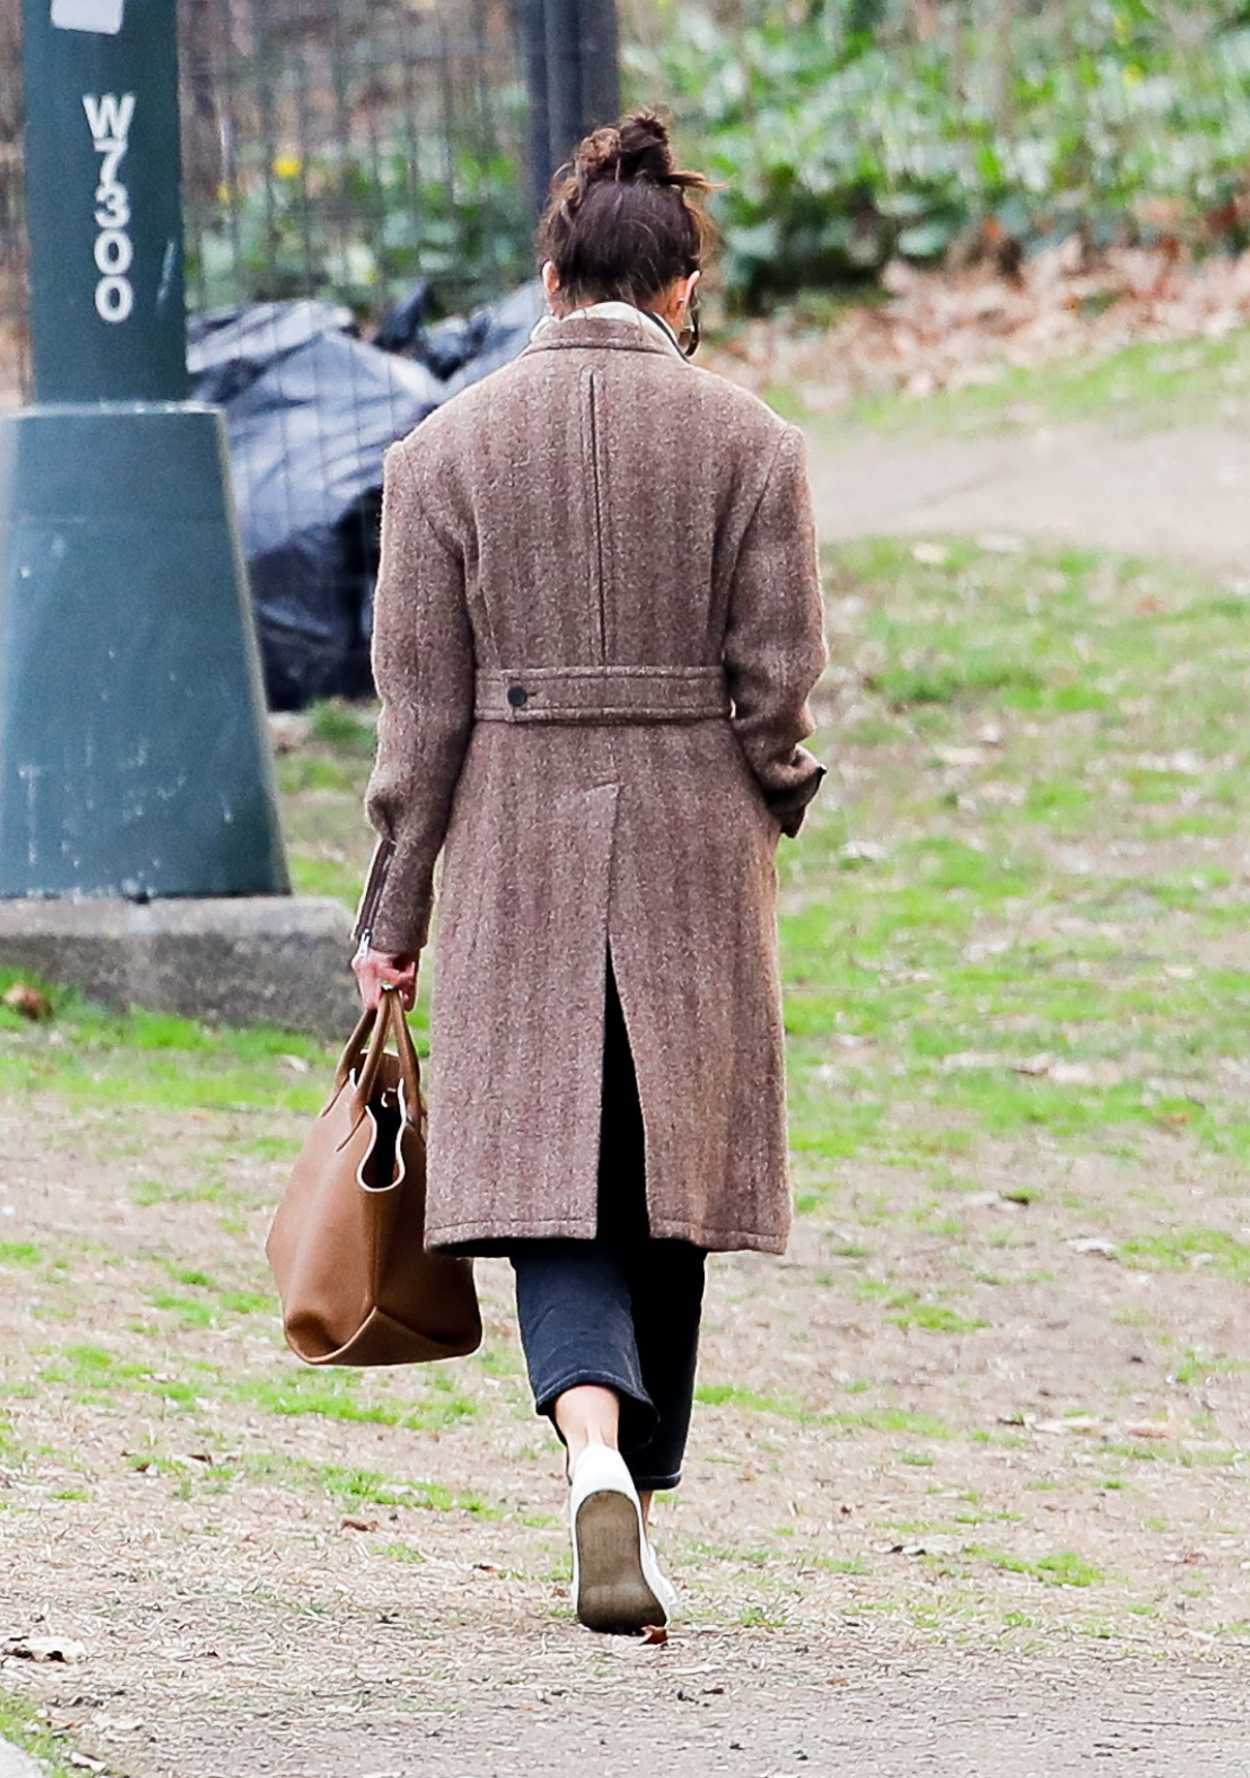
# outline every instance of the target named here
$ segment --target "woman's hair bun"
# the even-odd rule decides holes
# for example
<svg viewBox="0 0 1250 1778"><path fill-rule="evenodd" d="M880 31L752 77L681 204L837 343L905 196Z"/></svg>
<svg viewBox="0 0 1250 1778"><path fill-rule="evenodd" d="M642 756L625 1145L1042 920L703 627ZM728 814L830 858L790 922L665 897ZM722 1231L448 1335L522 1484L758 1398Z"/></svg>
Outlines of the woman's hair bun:
<svg viewBox="0 0 1250 1778"><path fill-rule="evenodd" d="M646 179L663 184L669 181L674 170L668 127L662 118L652 111L640 109L625 116L617 125L599 129L583 140L577 148L574 161L574 172L584 187L603 180L625 182Z"/></svg>
<svg viewBox="0 0 1250 1778"><path fill-rule="evenodd" d="M716 230L702 203L713 186L703 173L675 165L666 120L651 109L635 109L614 124L597 129L578 144L570 158L552 177L550 198L539 225L536 241L540 263L551 261L557 274L560 310L586 301L625 300L646 307L677 278L699 270L716 239Z"/></svg>

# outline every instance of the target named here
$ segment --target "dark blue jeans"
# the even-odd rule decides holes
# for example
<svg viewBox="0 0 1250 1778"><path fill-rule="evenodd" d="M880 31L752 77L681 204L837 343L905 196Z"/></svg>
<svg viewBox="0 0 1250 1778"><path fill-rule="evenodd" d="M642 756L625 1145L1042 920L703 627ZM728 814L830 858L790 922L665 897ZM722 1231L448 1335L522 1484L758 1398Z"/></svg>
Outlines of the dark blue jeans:
<svg viewBox="0 0 1250 1778"><path fill-rule="evenodd" d="M575 1386L593 1383L613 1389L620 1399L620 1449L639 1491L675 1487L680 1479L692 1408L705 1272L705 1251L685 1241L651 1238L647 1219L643 1126L631 1054L609 958L607 986L597 1234L593 1240L547 1239L515 1243L508 1254L515 1272L520 1331L537 1412L551 1418L557 1396Z"/></svg>

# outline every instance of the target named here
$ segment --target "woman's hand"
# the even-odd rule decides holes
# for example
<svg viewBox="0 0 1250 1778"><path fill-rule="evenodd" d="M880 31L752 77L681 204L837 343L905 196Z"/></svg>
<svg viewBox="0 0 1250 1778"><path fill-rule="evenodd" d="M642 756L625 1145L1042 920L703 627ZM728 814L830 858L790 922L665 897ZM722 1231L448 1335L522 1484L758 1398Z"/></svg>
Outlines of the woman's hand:
<svg viewBox="0 0 1250 1778"><path fill-rule="evenodd" d="M404 1010L411 1010L415 1001L417 969L416 955L386 953L362 944L353 958L352 967L357 979L363 1006L372 1009L378 1006L384 985L395 985L399 990Z"/></svg>

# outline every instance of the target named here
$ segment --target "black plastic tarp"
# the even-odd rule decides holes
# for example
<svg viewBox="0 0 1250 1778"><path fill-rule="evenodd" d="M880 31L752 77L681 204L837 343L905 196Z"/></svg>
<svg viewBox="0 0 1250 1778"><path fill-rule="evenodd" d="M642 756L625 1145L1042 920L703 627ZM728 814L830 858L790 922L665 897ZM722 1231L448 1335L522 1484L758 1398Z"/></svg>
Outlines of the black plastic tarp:
<svg viewBox="0 0 1250 1778"><path fill-rule="evenodd" d="M369 650L384 450L450 397L519 353L541 309L541 289L533 283L466 318L425 324L425 290L419 289L384 321L377 344L359 339L350 310L312 300L264 304L198 315L189 322L188 361L195 398L221 405L225 411L236 500L248 566L270 708L295 709L325 695L363 696L370 691Z"/></svg>

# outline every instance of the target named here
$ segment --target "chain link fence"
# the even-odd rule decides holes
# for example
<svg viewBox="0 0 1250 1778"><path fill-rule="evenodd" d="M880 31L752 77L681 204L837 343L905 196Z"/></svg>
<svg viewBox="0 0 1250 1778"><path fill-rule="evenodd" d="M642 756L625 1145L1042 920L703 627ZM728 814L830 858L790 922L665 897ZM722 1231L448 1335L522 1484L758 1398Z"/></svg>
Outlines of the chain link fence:
<svg viewBox="0 0 1250 1778"><path fill-rule="evenodd" d="M181 45L188 299L197 308L299 295L346 301L365 318L375 318L420 276L430 280L444 309L504 290L526 269L530 219L524 184L526 102L510 7L488 0L181 0Z"/></svg>

